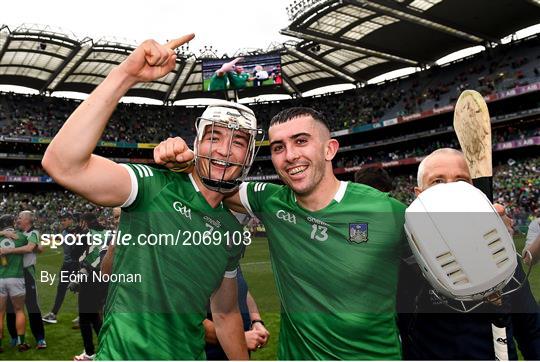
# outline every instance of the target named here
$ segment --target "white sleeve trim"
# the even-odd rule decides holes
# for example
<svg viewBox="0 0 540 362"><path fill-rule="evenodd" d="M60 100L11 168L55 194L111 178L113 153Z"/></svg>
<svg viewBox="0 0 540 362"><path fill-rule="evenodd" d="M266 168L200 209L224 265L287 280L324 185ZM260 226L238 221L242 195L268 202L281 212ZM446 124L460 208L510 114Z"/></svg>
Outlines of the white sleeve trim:
<svg viewBox="0 0 540 362"><path fill-rule="evenodd" d="M531 245L536 238L540 235L540 219L535 219L529 224L528 231L526 237L526 246L527 246Z"/></svg>
<svg viewBox="0 0 540 362"><path fill-rule="evenodd" d="M138 194L138 182L135 174L132 168L127 165L123 164L120 165L126 168L130 177L131 183L131 188L130 193L127 200L119 207L123 208L128 207L133 204L134 200L135 201Z"/></svg>
<svg viewBox="0 0 540 362"><path fill-rule="evenodd" d="M241 202L244 207L252 217L256 217L255 216L249 203L249 201L247 193L247 189L249 184L246 182L244 182L240 185L239 192Z"/></svg>
<svg viewBox="0 0 540 362"><path fill-rule="evenodd" d="M232 271L225 271L224 278L232 279L236 278L237 274L238 268L237 268Z"/></svg>

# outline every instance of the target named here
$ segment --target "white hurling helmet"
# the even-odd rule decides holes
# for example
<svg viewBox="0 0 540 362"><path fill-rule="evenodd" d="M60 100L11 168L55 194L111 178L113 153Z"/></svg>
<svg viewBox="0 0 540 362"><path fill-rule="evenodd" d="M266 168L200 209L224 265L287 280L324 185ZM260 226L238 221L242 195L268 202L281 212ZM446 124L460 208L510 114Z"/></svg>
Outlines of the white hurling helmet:
<svg viewBox="0 0 540 362"><path fill-rule="evenodd" d="M516 250L512 239L503 221L485 195L475 187L465 182L454 182L433 186L422 192L412 204L407 208L405 216L405 230L411 249L424 276L438 293L459 303L460 309L453 308L448 304L452 309L467 312L479 306L491 296L498 295L512 278L522 284L513 277L517 264ZM465 305L464 301L482 301L469 310ZM507 294L518 289L521 285L517 288L502 294Z"/></svg>
<svg viewBox="0 0 540 362"><path fill-rule="evenodd" d="M253 111L247 107L233 102L227 102L223 101L209 106L197 120L196 126L197 130L197 135L194 146L195 156L195 165L203 183L210 189L222 193L229 193L236 190L246 177L253 162L258 148L256 144L257 141L261 142L264 136L264 132L257 128L257 121ZM219 160L212 158L212 151L207 155L202 155L199 151L199 145L203 138L206 132L213 132L216 126L224 127L234 132L245 132L249 137L248 146L248 150L242 163L233 162L230 160L233 137L231 137L227 152L226 160ZM217 175L212 175L209 167L208 175L204 175L202 171L201 159L206 159L210 162L224 162L226 167L232 166L236 166L240 167L240 174L237 178L230 180L224 180L224 173Z"/></svg>

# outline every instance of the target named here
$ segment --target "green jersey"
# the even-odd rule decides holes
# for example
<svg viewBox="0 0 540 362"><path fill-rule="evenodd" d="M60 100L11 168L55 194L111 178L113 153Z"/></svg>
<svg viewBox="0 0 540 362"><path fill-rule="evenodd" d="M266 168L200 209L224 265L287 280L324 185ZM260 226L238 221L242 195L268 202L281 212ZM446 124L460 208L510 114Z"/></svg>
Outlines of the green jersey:
<svg viewBox="0 0 540 362"><path fill-rule="evenodd" d="M7 260L7 265L4 266L0 264L0 278L4 279L7 278L24 278L23 267L23 254L7 254L5 256ZM27 244L27 238L22 232L16 231L18 238L14 240L10 239L11 238L0 237L0 248L16 248L21 247ZM15 231L12 229L6 229L8 230Z"/></svg>
<svg viewBox="0 0 540 362"><path fill-rule="evenodd" d="M225 235L243 235L242 230L232 213L221 205L213 209L200 192L192 176L154 168L144 165L130 164L125 166L130 174L133 191L124 205L115 247L112 275L140 274L139 282L121 281L109 284L104 322L100 334L100 348L96 357L101 360L195 360L204 359L205 334L202 322L206 316L206 307L213 291L219 287L224 277L234 277L242 248L233 244ZM221 243L217 242L221 234ZM207 245L210 237L211 244Z"/></svg>
<svg viewBox="0 0 540 362"><path fill-rule="evenodd" d="M241 73L239 74L235 72L229 72L227 73L229 80L232 89L241 89L246 87L248 79L249 79L249 74L247 73Z"/></svg>
<svg viewBox="0 0 540 362"><path fill-rule="evenodd" d="M405 244L403 230L405 206L387 195L365 185L341 182L339 190L330 204L319 211L308 211L297 204L293 191L289 187L263 183L250 183L241 185L240 194L244 207L264 223L268 238L271 261L281 305L281 322L278 355L279 360L360 360L373 359L380 360L399 359L401 355L396 319L395 306L399 260Z"/></svg>
<svg viewBox="0 0 540 362"><path fill-rule="evenodd" d="M90 229L89 232L92 236L91 238L93 239L87 249L79 259L82 263L82 265L86 265L91 267L95 269L99 267L101 260L100 255L103 245L106 245L106 230L96 230ZM99 237L98 241L102 241L102 243L96 242L95 237Z"/></svg>
<svg viewBox="0 0 540 362"><path fill-rule="evenodd" d="M209 87L208 91L214 91L227 90L228 80L226 75L225 74L221 76L218 75L214 73L211 78L210 81Z"/></svg>

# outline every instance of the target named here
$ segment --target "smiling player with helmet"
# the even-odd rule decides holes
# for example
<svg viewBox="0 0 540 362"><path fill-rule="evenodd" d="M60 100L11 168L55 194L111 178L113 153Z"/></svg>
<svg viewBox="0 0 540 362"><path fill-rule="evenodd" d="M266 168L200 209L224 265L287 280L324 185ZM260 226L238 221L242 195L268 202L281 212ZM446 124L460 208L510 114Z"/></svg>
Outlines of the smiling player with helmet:
<svg viewBox="0 0 540 362"><path fill-rule="evenodd" d="M235 275L242 248L216 239L209 245L196 244L196 234L214 238L229 231L241 233L242 229L230 211L222 205L224 194L237 188L252 162L255 152L255 136L259 133L253 111L234 103L224 103L208 107L199 121L196 144L196 170L189 175L137 164L120 165L92 153L118 101L135 84L160 78L173 70L176 64L174 49L193 38L192 33L163 45L151 40L144 42L116 67L70 117L48 147L43 160L43 167L59 184L97 204L105 206L123 206L119 231L133 235L131 241L140 240L140 236L183 233L179 243L151 246L132 242L127 245L117 240L112 273L141 274L139 283L114 283L110 285L97 358L109 360L124 359L204 359L204 329L202 323L206 315L206 306L210 297L217 335L223 348L230 359L244 359L248 357L242 324L238 309ZM155 157L159 159L161 153L155 150Z"/></svg>

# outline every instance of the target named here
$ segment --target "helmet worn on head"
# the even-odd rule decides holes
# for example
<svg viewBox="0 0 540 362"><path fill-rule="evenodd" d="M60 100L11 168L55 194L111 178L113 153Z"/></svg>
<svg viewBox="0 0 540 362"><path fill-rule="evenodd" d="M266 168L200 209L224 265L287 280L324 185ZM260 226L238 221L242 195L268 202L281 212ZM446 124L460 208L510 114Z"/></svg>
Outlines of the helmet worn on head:
<svg viewBox="0 0 540 362"><path fill-rule="evenodd" d="M445 297L459 302L468 301L487 301L489 297L501 293L503 289L514 277L517 261L514 243L503 221L485 195L475 187L465 182L455 182L433 186L422 192L412 204L407 208L405 216L405 231L415 258L424 276L430 283L434 289ZM464 308L462 312L471 311Z"/></svg>
<svg viewBox="0 0 540 362"><path fill-rule="evenodd" d="M202 181L207 188L222 193L228 193L236 191L247 175L256 155L256 141L262 141L264 134L262 130L257 128L257 121L255 115L252 110L247 107L237 103L224 101L208 106L201 116L197 121L197 135L194 146L195 156L195 167ZM214 132L215 127L223 127L233 132L243 132L249 136L248 147L244 160L240 163L230 160L232 143L233 137L230 137L230 141L227 152L226 160L220 160L212 158L212 148L208 155L201 155L199 146L207 132ZM218 175L212 175L209 166L208 175L203 175L201 163L201 159L206 159L210 162L215 161L224 162L226 167L235 166L240 167L240 172L239 176L230 180L224 180L224 174Z"/></svg>

